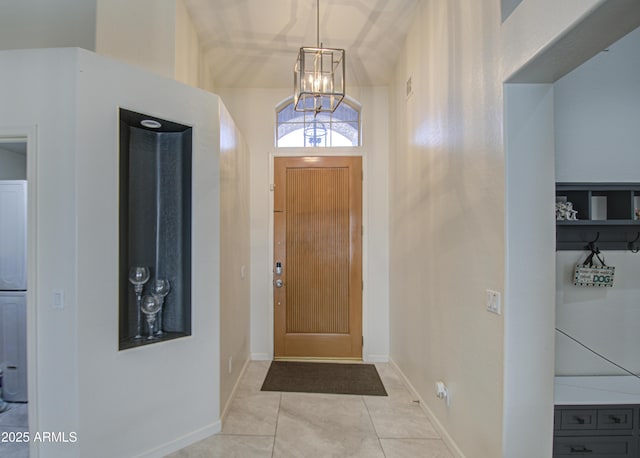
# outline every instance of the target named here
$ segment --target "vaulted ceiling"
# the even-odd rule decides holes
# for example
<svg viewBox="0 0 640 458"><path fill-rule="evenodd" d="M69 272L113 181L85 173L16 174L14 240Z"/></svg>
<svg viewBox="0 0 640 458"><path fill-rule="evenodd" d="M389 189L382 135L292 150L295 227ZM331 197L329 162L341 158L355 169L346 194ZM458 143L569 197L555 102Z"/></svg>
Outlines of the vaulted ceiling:
<svg viewBox="0 0 640 458"><path fill-rule="evenodd" d="M204 52L212 64L216 87L289 87L293 85L293 68L300 46L316 46L316 0L184 0L198 32ZM416 5L421 0L320 0L320 40L325 47L346 48L347 76L347 85L356 86L388 85L396 61L405 39Z"/></svg>

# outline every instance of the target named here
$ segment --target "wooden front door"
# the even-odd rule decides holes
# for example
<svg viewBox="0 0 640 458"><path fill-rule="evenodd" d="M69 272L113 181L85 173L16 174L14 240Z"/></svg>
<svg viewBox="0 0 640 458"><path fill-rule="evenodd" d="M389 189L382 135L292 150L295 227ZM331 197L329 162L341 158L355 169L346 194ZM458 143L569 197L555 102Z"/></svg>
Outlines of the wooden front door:
<svg viewBox="0 0 640 458"><path fill-rule="evenodd" d="M274 319L275 357L346 358L362 358L362 161L360 157L275 157L274 236Z"/></svg>

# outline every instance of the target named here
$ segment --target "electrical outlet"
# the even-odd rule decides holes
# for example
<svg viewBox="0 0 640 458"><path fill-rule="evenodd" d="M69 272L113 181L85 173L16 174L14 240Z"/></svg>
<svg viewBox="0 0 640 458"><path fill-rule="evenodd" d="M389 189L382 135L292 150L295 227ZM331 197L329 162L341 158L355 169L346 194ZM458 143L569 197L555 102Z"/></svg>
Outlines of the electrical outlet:
<svg viewBox="0 0 640 458"><path fill-rule="evenodd" d="M486 305L487 311L500 315L501 313L501 296L499 292L486 289Z"/></svg>
<svg viewBox="0 0 640 458"><path fill-rule="evenodd" d="M445 384L441 381L437 381L435 385L436 385L436 395L438 399L444 400L447 406L450 406L450 398L449 391Z"/></svg>

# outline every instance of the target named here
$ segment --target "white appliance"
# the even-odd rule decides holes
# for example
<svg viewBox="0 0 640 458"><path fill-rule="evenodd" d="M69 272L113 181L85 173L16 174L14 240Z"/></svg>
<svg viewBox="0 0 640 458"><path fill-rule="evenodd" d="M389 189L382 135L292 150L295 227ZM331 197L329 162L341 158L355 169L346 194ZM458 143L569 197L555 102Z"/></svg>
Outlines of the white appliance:
<svg viewBox="0 0 640 458"><path fill-rule="evenodd" d="M2 398L7 401L16 402L27 402L26 317L27 263L27 182L23 180L13 180L9 181L0 181L0 364L3 374Z"/></svg>

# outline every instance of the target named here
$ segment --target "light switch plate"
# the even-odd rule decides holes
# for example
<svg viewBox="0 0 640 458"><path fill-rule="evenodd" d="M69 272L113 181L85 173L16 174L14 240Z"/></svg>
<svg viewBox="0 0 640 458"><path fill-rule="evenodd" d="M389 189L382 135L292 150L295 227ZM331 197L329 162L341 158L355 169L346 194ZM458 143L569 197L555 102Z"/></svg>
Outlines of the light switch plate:
<svg viewBox="0 0 640 458"><path fill-rule="evenodd" d="M501 296L500 292L495 291L487 289L486 292L486 305L487 311L500 315L501 313Z"/></svg>

